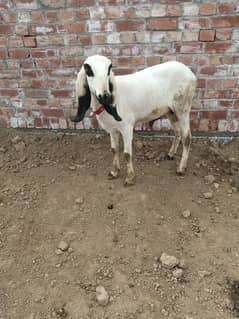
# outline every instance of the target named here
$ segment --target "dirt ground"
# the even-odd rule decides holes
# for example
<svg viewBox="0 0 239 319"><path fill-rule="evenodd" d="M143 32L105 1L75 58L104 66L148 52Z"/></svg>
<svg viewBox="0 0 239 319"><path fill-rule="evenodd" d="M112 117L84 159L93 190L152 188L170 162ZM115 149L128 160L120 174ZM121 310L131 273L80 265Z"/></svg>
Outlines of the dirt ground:
<svg viewBox="0 0 239 319"><path fill-rule="evenodd" d="M67 135L55 132L10 130L1 129L0 135L0 319L49 319L56 318L79 319L164 319L226 319L239 317L239 205L237 187L239 190L239 141L221 144L195 139L193 141L187 173L183 178L175 174L179 156L173 162L165 159L171 142L170 138L136 138L134 146L134 161L137 178L136 185L128 188L124 188L125 164L122 157L122 173L118 180L107 180L107 174L111 167L112 157L109 145L109 137L96 134ZM109 297L104 307L96 298L97 286L103 286ZM175 265L165 265L160 256L164 253L175 257Z"/></svg>

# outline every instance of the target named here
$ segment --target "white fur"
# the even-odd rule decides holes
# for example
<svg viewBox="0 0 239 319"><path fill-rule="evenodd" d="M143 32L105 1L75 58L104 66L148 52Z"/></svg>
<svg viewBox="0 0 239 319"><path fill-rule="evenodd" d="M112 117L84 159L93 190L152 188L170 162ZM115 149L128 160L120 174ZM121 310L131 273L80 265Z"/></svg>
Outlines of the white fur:
<svg viewBox="0 0 239 319"><path fill-rule="evenodd" d="M105 111L96 117L101 127L111 134L111 145L114 150L114 156L113 169L111 172L111 177L117 177L119 172L118 143L119 133L122 135L124 143L124 153L130 154L127 158L128 175L126 180L126 184L133 184L134 174L132 160L132 149L133 129L136 122L141 121L150 121L165 115L170 119L175 132L175 137L168 156L172 157L176 152L181 138L183 145L183 152L181 161L178 170L179 173L183 173L186 168L191 138L190 127L190 120L189 116L193 97L196 86L196 78L189 68L183 64L175 61L168 62L150 67L138 72L132 74L119 76L114 76L112 70L108 78L106 71L111 62L108 58L96 55L88 58L85 62L89 64L94 72L94 77L86 77L91 94L91 107L94 111L99 107L99 103L94 95L108 90L109 77L114 85L115 104L122 121L117 121ZM81 94L82 83L84 74L78 75L76 86L77 97Z"/></svg>

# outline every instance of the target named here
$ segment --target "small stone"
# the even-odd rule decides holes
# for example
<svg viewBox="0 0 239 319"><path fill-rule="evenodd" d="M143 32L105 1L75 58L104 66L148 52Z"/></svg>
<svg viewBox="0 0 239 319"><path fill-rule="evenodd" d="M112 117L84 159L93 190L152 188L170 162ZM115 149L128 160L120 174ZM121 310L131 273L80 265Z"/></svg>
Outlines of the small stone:
<svg viewBox="0 0 239 319"><path fill-rule="evenodd" d="M218 213L220 213L221 212L219 207L216 206L215 208L215 212Z"/></svg>
<svg viewBox="0 0 239 319"><path fill-rule="evenodd" d="M172 272L173 276L174 277L178 279L182 277L183 275L183 270L179 268L180 269L176 269Z"/></svg>
<svg viewBox="0 0 239 319"><path fill-rule="evenodd" d="M97 301L100 305L105 306L109 303L109 296L107 292L103 286L100 286L96 287L96 297Z"/></svg>
<svg viewBox="0 0 239 319"><path fill-rule="evenodd" d="M188 218L192 215L191 214L190 210L186 209L188 210L184 210L182 213L182 215L184 218Z"/></svg>
<svg viewBox="0 0 239 319"><path fill-rule="evenodd" d="M25 150L25 146L26 147L24 142L22 141L18 142L20 143L14 144L15 151L16 150L18 152L23 152Z"/></svg>
<svg viewBox="0 0 239 319"><path fill-rule="evenodd" d="M203 193L204 198L207 199L212 199L213 197L213 193L211 192L207 192Z"/></svg>
<svg viewBox="0 0 239 319"><path fill-rule="evenodd" d="M114 205L111 203L107 205L107 208L110 210L114 208Z"/></svg>
<svg viewBox="0 0 239 319"><path fill-rule="evenodd" d="M212 273L208 271L204 271L206 270L202 271L198 271L198 274L200 278L204 278L210 276L211 276Z"/></svg>
<svg viewBox="0 0 239 319"><path fill-rule="evenodd" d="M70 165L72 166L67 167L70 169L68 170L75 171L76 170L76 166Z"/></svg>
<svg viewBox="0 0 239 319"><path fill-rule="evenodd" d="M183 268L181 269L186 269L187 267L186 261L183 259L182 258L179 262L178 267Z"/></svg>
<svg viewBox="0 0 239 319"><path fill-rule="evenodd" d="M0 152L2 153L6 153L7 151L7 149L3 147L0 147Z"/></svg>
<svg viewBox="0 0 239 319"><path fill-rule="evenodd" d="M66 318L67 317L67 313L64 307L60 308L56 310L55 311L56 314L58 318Z"/></svg>
<svg viewBox="0 0 239 319"><path fill-rule="evenodd" d="M214 175L207 175L206 177L205 175L205 180L207 184L213 184L214 183L216 179Z"/></svg>
<svg viewBox="0 0 239 319"><path fill-rule="evenodd" d="M232 163L237 163L237 161L235 157L229 157L228 161Z"/></svg>
<svg viewBox="0 0 239 319"><path fill-rule="evenodd" d="M81 197L80 197L76 199L75 202L75 203L80 205L84 203L84 199Z"/></svg>
<svg viewBox="0 0 239 319"><path fill-rule="evenodd" d="M67 251L69 247L69 244L64 241L61 241L58 246L57 248L62 251Z"/></svg>
<svg viewBox="0 0 239 319"><path fill-rule="evenodd" d="M219 187L219 184L218 183L214 183L215 190L216 189L220 188Z"/></svg>
<svg viewBox="0 0 239 319"><path fill-rule="evenodd" d="M14 139L13 137L11 141L13 144L16 144L22 141L22 138L21 137L17 135L16 137L15 135Z"/></svg>
<svg viewBox="0 0 239 319"><path fill-rule="evenodd" d="M179 264L179 260L176 257L168 255L165 253L163 253L160 258L160 260L162 264L165 268L172 269L178 265Z"/></svg>
<svg viewBox="0 0 239 319"><path fill-rule="evenodd" d="M115 243L119 242L119 239L118 234L114 233L112 241Z"/></svg>
<svg viewBox="0 0 239 319"><path fill-rule="evenodd" d="M55 251L56 254L59 255L63 254L63 251L62 250L57 248Z"/></svg>

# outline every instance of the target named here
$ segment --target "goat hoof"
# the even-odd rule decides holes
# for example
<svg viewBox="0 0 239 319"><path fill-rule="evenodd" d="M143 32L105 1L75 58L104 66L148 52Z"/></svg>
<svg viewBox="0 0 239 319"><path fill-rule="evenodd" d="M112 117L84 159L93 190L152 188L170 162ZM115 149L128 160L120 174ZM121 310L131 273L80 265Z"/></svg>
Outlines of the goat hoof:
<svg viewBox="0 0 239 319"><path fill-rule="evenodd" d="M127 177L124 183L125 188L126 187L133 186L135 184L135 180L133 179L129 179Z"/></svg>
<svg viewBox="0 0 239 319"><path fill-rule="evenodd" d="M179 176L185 176L185 171L179 170L177 170L176 174Z"/></svg>
<svg viewBox="0 0 239 319"><path fill-rule="evenodd" d="M167 158L169 160L174 160L174 155L169 155L168 153Z"/></svg>
<svg viewBox="0 0 239 319"><path fill-rule="evenodd" d="M120 173L116 172L110 171L108 174L108 179L110 179L110 180L118 178L119 174Z"/></svg>

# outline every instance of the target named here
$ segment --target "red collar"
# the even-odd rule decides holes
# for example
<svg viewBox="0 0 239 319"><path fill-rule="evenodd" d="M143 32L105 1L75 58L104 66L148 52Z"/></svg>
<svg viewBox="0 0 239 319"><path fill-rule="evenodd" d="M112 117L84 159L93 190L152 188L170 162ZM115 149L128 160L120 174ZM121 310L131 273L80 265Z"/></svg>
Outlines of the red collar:
<svg viewBox="0 0 239 319"><path fill-rule="evenodd" d="M105 109L106 108L102 105L101 104L98 108L98 110L97 108L95 112L94 110L94 114L96 115L100 115Z"/></svg>

